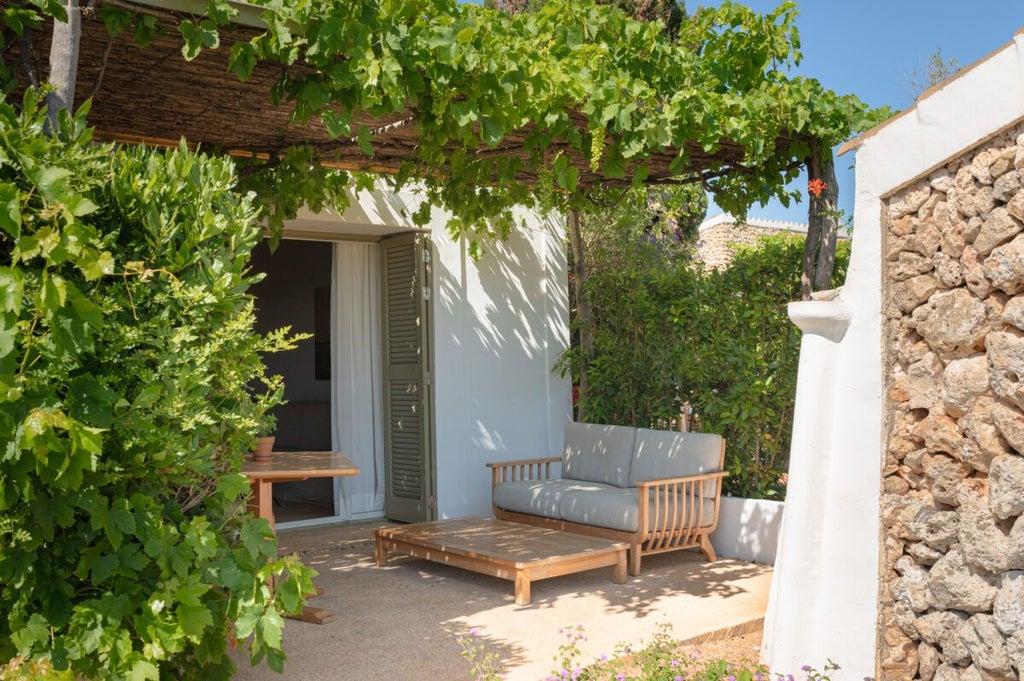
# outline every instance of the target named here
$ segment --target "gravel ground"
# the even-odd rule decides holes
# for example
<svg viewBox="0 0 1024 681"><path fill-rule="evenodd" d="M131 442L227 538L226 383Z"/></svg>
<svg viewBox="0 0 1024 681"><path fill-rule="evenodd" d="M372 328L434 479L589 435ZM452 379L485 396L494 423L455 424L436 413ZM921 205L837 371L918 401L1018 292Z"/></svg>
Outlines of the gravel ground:
<svg viewBox="0 0 1024 681"><path fill-rule="evenodd" d="M680 649L683 655L687 657L691 654L697 654L701 660L723 660L735 664L755 665L758 661L762 637L761 629L749 633L692 645L683 645Z"/></svg>

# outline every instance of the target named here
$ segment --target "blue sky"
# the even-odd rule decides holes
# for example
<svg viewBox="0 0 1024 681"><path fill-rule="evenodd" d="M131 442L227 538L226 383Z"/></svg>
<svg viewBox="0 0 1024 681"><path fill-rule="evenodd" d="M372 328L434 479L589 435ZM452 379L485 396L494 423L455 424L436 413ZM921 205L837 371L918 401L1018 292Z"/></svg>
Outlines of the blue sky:
<svg viewBox="0 0 1024 681"><path fill-rule="evenodd" d="M973 0L969 2L945 0L805 0L798 3L800 14L797 20L804 59L795 72L819 80L824 86L841 94L853 93L871 106L889 105L899 110L912 106L913 101L908 92L906 73L913 69L923 70L930 56L939 48L944 59L956 58L962 66L967 66L1011 41L1016 31L1024 26L1024 0ZM840 207L851 216L854 177L852 169L853 154L837 158L837 175L840 187ZM749 216L806 222L806 205L784 207L770 203L767 207L753 206ZM743 3L759 12L768 12L778 6L779 0L749 0ZM718 6L721 0L688 1L687 6L691 11L699 5ZM714 206L709 206L709 216L721 212Z"/></svg>

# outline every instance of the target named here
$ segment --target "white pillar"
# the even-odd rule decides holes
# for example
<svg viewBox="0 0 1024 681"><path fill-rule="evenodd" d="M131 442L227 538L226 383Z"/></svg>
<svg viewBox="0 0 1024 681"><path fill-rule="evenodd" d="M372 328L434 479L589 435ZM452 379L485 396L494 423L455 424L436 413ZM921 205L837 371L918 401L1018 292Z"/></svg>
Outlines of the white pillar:
<svg viewBox="0 0 1024 681"><path fill-rule="evenodd" d="M864 555L853 557L862 550L852 538L862 534L856 526L865 522L876 525L878 521L864 518L862 509L851 508L849 486L851 482L847 448L835 444L841 440L850 415L843 412L841 344L853 317L853 306L841 300L796 302L789 305L789 317L803 332L799 364L787 493L764 631L762 658L774 673L797 673L805 663L820 669L830 658L857 675L841 673L841 678L861 679L874 673L874 621L870 615L851 621L849 598L862 600L866 590L869 602L875 599L875 573L862 574Z"/></svg>

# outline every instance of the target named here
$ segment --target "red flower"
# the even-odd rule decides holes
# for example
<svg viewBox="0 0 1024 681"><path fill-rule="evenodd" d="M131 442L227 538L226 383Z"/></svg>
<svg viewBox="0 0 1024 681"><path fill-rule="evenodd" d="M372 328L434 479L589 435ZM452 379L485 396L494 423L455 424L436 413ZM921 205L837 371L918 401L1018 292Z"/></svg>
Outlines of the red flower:
<svg viewBox="0 0 1024 681"><path fill-rule="evenodd" d="M817 178L809 181L808 184L808 192L814 196L819 198L823 191L827 189L827 185L826 182Z"/></svg>

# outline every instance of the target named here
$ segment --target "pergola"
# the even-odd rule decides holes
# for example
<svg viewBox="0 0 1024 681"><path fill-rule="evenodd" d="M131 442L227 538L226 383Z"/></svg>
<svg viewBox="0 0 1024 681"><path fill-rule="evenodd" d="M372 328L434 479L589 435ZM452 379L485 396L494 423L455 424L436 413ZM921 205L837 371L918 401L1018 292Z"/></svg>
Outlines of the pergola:
<svg viewBox="0 0 1024 681"><path fill-rule="evenodd" d="M414 174L445 173L445 168L429 167L419 161L420 123L416 107L382 116L358 111L353 114L352 129L367 125L373 156L366 155L355 137L333 138L321 119L295 122L291 102L279 92L279 79L286 68L292 83L313 72L301 62L286 66L271 62L258 62L248 80L242 83L229 68L229 56L233 43L247 41L265 30L260 7L235 0L230 3L237 12L232 26L219 28L220 43L217 49L204 49L191 61L184 59L178 25L182 19L204 14L207 4L198 0L98 0L82 10L80 50L74 102L93 101L88 118L96 140L173 147L185 140L190 146L233 156L273 161L293 146L310 147L314 158L325 167L389 174L412 170ZM809 227L804 266L804 297L808 297L812 288L824 288L831 275L834 232L835 179L830 167L795 156L794 147L815 148L818 142L783 133L773 141L779 158L791 158L782 168L795 169L807 164L810 177L827 181L830 195L810 198ZM691 139L679 146L654 149L638 160L647 166L646 184L707 182L725 175L743 175L754 171L744 164L745 147L725 138L708 149L705 140ZM159 29L151 43L138 47L130 30L111 38L98 12L103 4L153 17ZM587 160L567 141L555 140L551 143L551 154L562 152L579 172L579 185L625 186L631 183L631 167L620 177L609 177L594 171ZM528 157L530 125L506 132L496 145L480 143L469 151L479 157ZM47 25L11 47L21 63L40 64L48 53L51 31ZM530 186L538 180L539 169L523 163L516 179ZM587 116L581 111L567 112L579 131L587 130Z"/></svg>
<svg viewBox="0 0 1024 681"><path fill-rule="evenodd" d="M290 103L272 104L272 90L285 67L301 78L304 69L301 63L287 67L267 61L258 64L247 82L241 82L227 67L231 46L265 29L256 6L238 2L231 3L239 12L232 27L220 29L220 47L203 50L192 62L183 58L177 24L183 16L203 13L206 4L189 0L99 0L99 4L108 4L155 17L162 30L148 46L136 46L130 30L111 38L95 8L84 10L75 103L93 99L89 119L98 140L176 147L183 138L191 145L244 157L270 158L295 145L308 145L322 164L332 167L381 173L395 173L404 162L415 161L419 135L415 111L405 111L386 116L356 115L352 125L365 124L370 128L374 157L363 154L355 138L333 139L319 119L304 123L293 122ZM742 170L744 148L725 139L710 153L696 140L686 145L687 173L696 178ZM497 146L480 145L478 155L526 156L524 145L527 129L508 132ZM671 182L674 174L668 169L680 150L671 148L650 155L647 183ZM573 164L581 170L580 182L615 184L629 183L629 179L597 177L582 158L574 154ZM49 30L35 32L33 50L36 60L49 52ZM569 112L584 130L587 118L580 112ZM527 169L519 179L531 184L537 176ZM776 141L780 148L794 141L784 136Z"/></svg>

